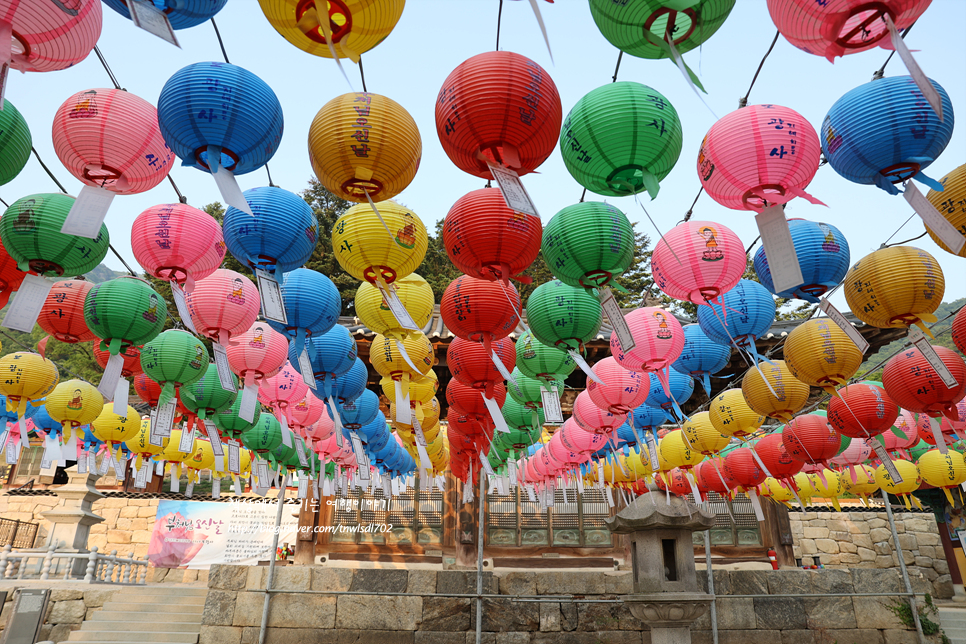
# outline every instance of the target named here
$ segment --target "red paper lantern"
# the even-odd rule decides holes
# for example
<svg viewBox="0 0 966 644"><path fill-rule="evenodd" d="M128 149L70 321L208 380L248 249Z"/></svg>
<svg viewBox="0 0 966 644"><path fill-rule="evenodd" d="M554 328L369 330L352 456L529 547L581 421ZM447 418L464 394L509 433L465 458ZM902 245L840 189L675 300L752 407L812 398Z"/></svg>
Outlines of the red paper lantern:
<svg viewBox="0 0 966 644"><path fill-rule="evenodd" d="M899 407L882 388L872 384L860 383L841 388L833 398L828 408L828 422L843 435L853 438L869 438L881 434L893 426L899 414Z"/></svg>
<svg viewBox="0 0 966 644"><path fill-rule="evenodd" d="M140 399L151 407L156 407L162 390L162 386L147 375L142 373L134 377L134 385L135 391Z"/></svg>
<svg viewBox="0 0 966 644"><path fill-rule="evenodd" d="M685 497L692 492L691 486L686 476L685 471L679 468L675 468L671 470L655 477L656 482L659 488L666 491L670 488L670 492L679 496Z"/></svg>
<svg viewBox="0 0 966 644"><path fill-rule="evenodd" d="M454 337L447 350L447 362L453 376L460 383L478 390L485 390L488 397L492 397L494 385L503 381L502 375L481 343ZM500 360L508 372L513 370L516 358L515 349L512 340L503 339L491 342L491 348Z"/></svg>
<svg viewBox="0 0 966 644"><path fill-rule="evenodd" d="M501 190L493 188L483 188L469 193L458 200L452 207L444 220L443 231L443 244L450 259L459 270L468 276L488 280L502 279L503 283L527 269L539 254L542 240L542 226L539 218L513 210L507 206Z"/></svg>
<svg viewBox="0 0 966 644"><path fill-rule="evenodd" d="M789 479L801 470L804 463L791 457L784 444L782 433L776 432L761 438L753 447L758 457L772 476L777 479Z"/></svg>
<svg viewBox="0 0 966 644"><path fill-rule="evenodd" d="M124 359L121 373L122 377L126 378L143 373L140 362L140 352L141 346L128 346L120 351ZM111 356L110 351L101 349L101 342L95 340L92 344L95 359L102 369L106 368L108 360Z"/></svg>
<svg viewBox="0 0 966 644"><path fill-rule="evenodd" d="M835 456L841 447L841 435L835 428L830 425L824 416L806 414L795 418L791 421L781 430L782 442L789 455L794 459L803 463L820 464Z"/></svg>
<svg viewBox="0 0 966 644"><path fill-rule="evenodd" d="M87 326L84 315L84 306L86 295L93 287L93 283L83 280L63 280L55 283L49 293L37 321L41 328L61 342L72 343L92 341L97 337Z"/></svg>
<svg viewBox="0 0 966 644"><path fill-rule="evenodd" d="M456 380L451 380L446 387L446 400L452 410L471 419L490 425L492 420L483 399L483 394L480 390L468 386ZM506 386L501 382L494 385L492 389L493 393L492 397L501 408L506 398Z"/></svg>
<svg viewBox="0 0 966 644"><path fill-rule="evenodd" d="M23 280L27 274L19 270L17 263L7 252L0 242L0 308L5 307L10 296L14 291L18 290Z"/></svg>
<svg viewBox="0 0 966 644"><path fill-rule="evenodd" d="M701 491L712 491L724 496L730 496L732 490L739 484L729 477L724 468L725 459L721 457L712 457L698 464L695 468L695 479Z"/></svg>
<svg viewBox="0 0 966 644"><path fill-rule="evenodd" d="M763 483L767 476L760 466L749 448L739 448L730 452L725 456L723 470L726 477L735 481L738 486L746 490L753 488Z"/></svg>
<svg viewBox="0 0 966 644"><path fill-rule="evenodd" d="M435 111L438 136L446 154L455 165L466 172L485 179L493 179L486 161L506 166L523 175L534 171L553 151L561 131L562 109L556 86L545 70L534 62L521 55L506 51L492 51L469 58L452 71L444 82L437 99Z"/></svg>
<svg viewBox="0 0 966 644"><path fill-rule="evenodd" d="M883 372L882 380L886 391L902 408L919 413L925 413L935 416L941 414L957 420L956 404L966 396L966 364L960 356L951 350L934 344L933 348L957 382L956 386L948 387L918 349L911 348L895 356L887 363Z"/></svg>
<svg viewBox="0 0 966 644"><path fill-rule="evenodd" d="M953 319L951 334L954 344L960 352L966 354L966 307L962 307Z"/></svg>
<svg viewBox="0 0 966 644"><path fill-rule="evenodd" d="M482 341L487 352L491 351L491 342L508 336L516 327L519 322L520 299L518 293L513 285L461 276L447 287L441 299L440 308L441 317L447 328L457 336L467 340Z"/></svg>

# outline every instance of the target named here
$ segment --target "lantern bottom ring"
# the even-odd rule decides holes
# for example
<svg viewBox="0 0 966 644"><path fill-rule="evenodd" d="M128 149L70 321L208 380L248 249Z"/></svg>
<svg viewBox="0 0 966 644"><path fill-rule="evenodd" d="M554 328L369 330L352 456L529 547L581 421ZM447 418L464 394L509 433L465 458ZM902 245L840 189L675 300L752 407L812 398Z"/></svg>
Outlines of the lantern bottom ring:
<svg viewBox="0 0 966 644"><path fill-rule="evenodd" d="M159 279L177 282L179 285L184 283L188 276L188 272L186 268L175 266L161 266L154 271L153 276Z"/></svg>
<svg viewBox="0 0 966 644"><path fill-rule="evenodd" d="M818 297L824 294L828 291L828 287L823 284L811 284L799 287L797 290L809 295L816 297Z"/></svg>
<svg viewBox="0 0 966 644"><path fill-rule="evenodd" d="M890 317L888 321L890 327L898 327L909 326L920 322L921 321L920 317L910 313Z"/></svg>
<svg viewBox="0 0 966 644"><path fill-rule="evenodd" d="M361 203L366 203L368 200L366 195L374 201L382 201L381 195L385 188L383 183L375 179L364 180L353 177L340 184L342 189L347 195L351 195L359 198Z"/></svg>
<svg viewBox="0 0 966 644"><path fill-rule="evenodd" d="M578 281L584 288L601 288L610 284L613 280L613 275L611 272L603 270L594 270L584 274Z"/></svg>
<svg viewBox="0 0 966 644"><path fill-rule="evenodd" d="M767 198L769 194L773 194L783 198L786 194L784 187L778 184L761 184L745 192L742 196L741 200L747 209L757 211L761 210L768 206ZM774 203L784 203L784 199L783 201Z"/></svg>
<svg viewBox="0 0 966 644"><path fill-rule="evenodd" d="M30 270L41 275L44 275L51 272L55 273L57 277L63 276L65 269L57 263L41 259L28 260L28 263Z"/></svg>
<svg viewBox="0 0 966 644"><path fill-rule="evenodd" d="M105 188L105 184L118 182L123 177L123 172L120 170L105 164L86 164L82 174L83 179L89 181L98 187L108 189L110 188Z"/></svg>
<svg viewBox="0 0 966 644"><path fill-rule="evenodd" d="M395 281L397 277L396 271L390 267L382 265L373 265L368 267L364 271L364 278L369 282L375 285L378 279L382 279L387 285Z"/></svg>
<svg viewBox="0 0 966 644"><path fill-rule="evenodd" d="M624 195L631 195L636 194L645 189L643 178L643 173L648 171L641 166L634 164L629 164L615 169L608 175L605 181L611 189Z"/></svg>
<svg viewBox="0 0 966 644"><path fill-rule="evenodd" d="M233 162L228 165L222 165L219 160L219 166L228 171L233 171L237 166L239 159L237 154L226 148L218 146L222 154L230 158ZM206 171L211 172L211 170L208 163L207 164L201 154L207 155L209 145L204 145L197 148L194 152L194 156L200 166L204 168Z"/></svg>
<svg viewBox="0 0 966 644"><path fill-rule="evenodd" d="M872 1L852 8L843 20L836 15L834 22L839 23L833 27L837 31L848 27L850 19L858 17L867 12L872 12L857 23L846 33L837 35L834 43L846 49L854 49L867 47L883 38L889 32L884 26L880 32L869 37L872 31L869 27L879 20L883 21L886 14L894 21L896 17L894 13L884 2ZM853 40L856 36L860 36L858 41Z"/></svg>
<svg viewBox="0 0 966 644"><path fill-rule="evenodd" d="M582 341L576 338L566 338L555 341L554 346L557 348L565 351L572 350L582 353L584 349Z"/></svg>
<svg viewBox="0 0 966 644"><path fill-rule="evenodd" d="M647 39L648 34L658 35L663 40L667 40L668 36L672 34L677 25L679 14L684 14L689 21L689 26L684 35L673 40L674 45L679 45L689 38L693 33L698 21L698 18L693 8L689 8L679 11L666 7L662 7L650 15L645 22L643 26L644 37ZM657 19L666 15L664 34L658 34L651 29Z"/></svg>
<svg viewBox="0 0 966 644"><path fill-rule="evenodd" d="M892 165L882 169L878 172L893 184L900 183L918 174L921 168L920 164L907 162Z"/></svg>

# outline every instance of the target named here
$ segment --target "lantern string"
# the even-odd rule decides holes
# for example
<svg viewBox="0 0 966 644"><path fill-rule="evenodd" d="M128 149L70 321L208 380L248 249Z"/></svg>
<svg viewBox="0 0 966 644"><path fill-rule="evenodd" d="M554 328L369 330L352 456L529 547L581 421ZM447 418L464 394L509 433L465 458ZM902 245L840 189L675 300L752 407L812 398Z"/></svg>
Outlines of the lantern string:
<svg viewBox="0 0 966 644"><path fill-rule="evenodd" d="M53 174L46 164L44 163L36 149L33 146L31 149L40 164L45 171L48 175L60 189L64 194L68 194L67 190L64 187L57 179Z"/></svg>
<svg viewBox="0 0 966 644"><path fill-rule="evenodd" d="M226 63L231 64L227 55L226 49L225 49L220 32L214 19L214 16L209 20L213 26L216 36L224 58Z"/></svg>
<svg viewBox="0 0 966 644"><path fill-rule="evenodd" d="M755 73L748 91L744 97L739 100L739 108L746 107L751 91L754 86L766 60L775 46L780 35L780 32L776 30L775 36L769 48L762 59Z"/></svg>
<svg viewBox="0 0 966 644"><path fill-rule="evenodd" d="M683 220L679 223L684 223L688 222L693 214L693 210L697 202L704 190L703 184L702 185L693 201L691 206L686 213Z"/></svg>
<svg viewBox="0 0 966 644"><path fill-rule="evenodd" d="M880 249L889 247L889 243L893 237L897 235L905 225L909 223L918 213L914 212L900 225L900 227L893 232L890 236L880 247Z"/></svg>
<svg viewBox="0 0 966 644"><path fill-rule="evenodd" d="M612 82L616 82L620 66L622 60L623 50L620 50L614 74L612 78Z"/></svg>
<svg viewBox="0 0 966 644"><path fill-rule="evenodd" d="M265 168L268 176L269 184L270 187L278 187L273 183L269 167L267 161L265 164Z"/></svg>
<svg viewBox="0 0 966 644"><path fill-rule="evenodd" d="M182 194L178 188L172 177L169 172L167 177L169 181L174 189L178 197L180 203L185 204L187 203L187 198L184 196Z"/></svg>
<svg viewBox="0 0 966 644"><path fill-rule="evenodd" d="M928 231L924 231L923 233L917 236L891 245L892 246L902 245L912 241L918 240L928 234Z"/></svg>
<svg viewBox="0 0 966 644"><path fill-rule="evenodd" d="M892 50L883 64L873 75L873 80L878 80L883 78L886 67L896 52ZM911 29L916 23L918 19L908 27L903 30L901 36L903 40Z"/></svg>
<svg viewBox="0 0 966 644"><path fill-rule="evenodd" d="M137 275L113 246L112 244L109 244L109 248L128 271L132 276L137 277Z"/></svg>
<svg viewBox="0 0 966 644"><path fill-rule="evenodd" d="M5 207L9 207L9 204L6 202L1 198L0 199L0 203L2 203Z"/></svg>
<svg viewBox="0 0 966 644"><path fill-rule="evenodd" d="M105 70L110 78L116 89L122 90L116 78L106 61L106 60L99 50L99 49L95 44L94 50L97 56Z"/></svg>
<svg viewBox="0 0 966 644"><path fill-rule="evenodd" d="M363 92L367 92L366 82L365 80L363 64L362 59L360 55L358 63L360 74Z"/></svg>
<svg viewBox="0 0 966 644"><path fill-rule="evenodd" d="M499 52L500 31L502 18L503 0L499 0L498 17L496 35L496 45L495 50Z"/></svg>

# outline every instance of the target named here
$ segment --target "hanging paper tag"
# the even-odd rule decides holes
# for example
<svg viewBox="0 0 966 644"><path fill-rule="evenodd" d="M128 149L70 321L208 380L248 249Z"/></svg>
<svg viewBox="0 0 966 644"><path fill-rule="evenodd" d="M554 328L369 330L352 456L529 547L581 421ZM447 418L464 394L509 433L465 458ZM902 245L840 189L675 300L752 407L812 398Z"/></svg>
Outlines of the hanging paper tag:
<svg viewBox="0 0 966 644"><path fill-rule="evenodd" d="M495 351L491 349L491 360L503 379L515 385L517 384L511 373L501 359L497 355Z"/></svg>
<svg viewBox="0 0 966 644"><path fill-rule="evenodd" d="M909 331L908 338L916 347L937 373L947 387L952 388L957 387L959 383L940 358L923 332L916 326L911 326Z"/></svg>
<svg viewBox="0 0 966 644"><path fill-rule="evenodd" d="M156 416L156 425L152 424L152 432L161 438L170 437L173 427L173 423L177 408L177 400L173 399L165 405L157 409Z"/></svg>
<svg viewBox="0 0 966 644"><path fill-rule="evenodd" d="M169 282L173 298L175 302L179 317L187 330L196 335L198 334L197 330L193 323L186 301L184 293L176 281Z"/></svg>
<svg viewBox="0 0 966 644"><path fill-rule="evenodd" d="M790 291L803 284L804 280L783 208L777 205L767 207L755 217L758 227L776 292Z"/></svg>
<svg viewBox="0 0 966 644"><path fill-rule="evenodd" d="M534 216L539 217L537 210L516 172L508 168L488 162L489 169L499 186L507 206L512 210Z"/></svg>
<svg viewBox="0 0 966 644"><path fill-rule="evenodd" d="M568 349L568 352L574 360L580 369L584 372L587 377L601 385L606 385L593 371L582 355L577 351L572 349Z"/></svg>
<svg viewBox="0 0 966 644"><path fill-rule="evenodd" d="M423 431L415 414L412 419L416 440L416 445L417 451L420 461L420 467L427 471L431 470L433 466L430 458L426 449L427 442Z"/></svg>
<svg viewBox="0 0 966 644"><path fill-rule="evenodd" d="M651 469L656 472L659 468L659 462L656 443L652 435L646 433L646 440Z"/></svg>
<svg viewBox="0 0 966 644"><path fill-rule="evenodd" d="M106 475L108 470L110 469L114 459L112 453L108 451L102 457L99 473L102 476Z"/></svg>
<svg viewBox="0 0 966 644"><path fill-rule="evenodd" d="M623 352L627 352L634 348L636 344L620 308L610 288L604 287L599 290L599 297L602 308L613 328L616 334Z"/></svg>
<svg viewBox="0 0 966 644"><path fill-rule="evenodd" d="M280 423L281 429L282 441L283 445L290 448L293 447L292 438L292 433L287 423L287 419L284 412L281 412L276 416Z"/></svg>
<svg viewBox="0 0 966 644"><path fill-rule="evenodd" d="M11 300L1 326L27 333L31 333L42 308L54 283L41 276L27 274Z"/></svg>
<svg viewBox="0 0 966 644"><path fill-rule="evenodd" d="M5 62L0 67L0 111L2 111L5 98L5 95L9 73L9 63ZM9 39L12 34L8 32L6 37Z"/></svg>
<svg viewBox="0 0 966 644"><path fill-rule="evenodd" d="M122 480L125 478L125 462L122 458L121 460L114 460L113 462L115 473L117 479Z"/></svg>
<svg viewBox="0 0 966 644"><path fill-rule="evenodd" d="M428 444L418 419L414 415L413 419L413 425L415 436L417 446L427 446Z"/></svg>
<svg viewBox="0 0 966 644"><path fill-rule="evenodd" d="M97 473L98 471L96 460L96 455L95 450L96 448L92 446L88 451L86 455L87 469L90 473Z"/></svg>
<svg viewBox="0 0 966 644"><path fill-rule="evenodd" d="M155 474L155 475L159 476L163 476L165 467L165 462L163 461L158 461L156 465Z"/></svg>
<svg viewBox="0 0 966 644"><path fill-rule="evenodd" d="M306 455L305 448L304 444L300 438L296 437L295 442L295 447L298 459L301 467L309 467L309 462Z"/></svg>
<svg viewBox="0 0 966 644"><path fill-rule="evenodd" d="M360 475L363 480L369 480L369 475L368 471L369 467L369 463L365 453L361 439L355 431L351 431L350 436L353 452L355 454L357 462L359 466Z"/></svg>
<svg viewBox="0 0 966 644"><path fill-rule="evenodd" d="M316 390L317 386L314 374L313 367L306 348L303 348L303 351L299 354L298 359L300 372L304 383L314 390Z"/></svg>
<svg viewBox="0 0 966 644"><path fill-rule="evenodd" d="M194 440L194 429L184 428L182 431L179 444L179 452L185 453L189 453L193 452Z"/></svg>
<svg viewBox="0 0 966 644"><path fill-rule="evenodd" d="M768 469L760 458L755 449L752 447L751 452L754 459L762 470L766 475L768 477L772 477L772 476Z"/></svg>
<svg viewBox="0 0 966 644"><path fill-rule="evenodd" d="M212 345L214 360L220 384L223 390L233 392L237 392L237 387L235 383L235 377L229 365L226 347L217 342L213 342Z"/></svg>
<svg viewBox="0 0 966 644"><path fill-rule="evenodd" d="M940 453L944 455L948 453L948 448L944 436L943 436L940 423L937 419L930 417L929 420L931 430L936 446Z"/></svg>
<svg viewBox="0 0 966 644"><path fill-rule="evenodd" d="M184 494L185 497L190 498L193 496L193 492L195 483L192 479L186 486Z"/></svg>
<svg viewBox="0 0 966 644"><path fill-rule="evenodd" d="M501 409L495 399L486 397L485 393L481 393L486 407L489 413L497 431L503 433L509 433L510 431L505 419L502 415Z"/></svg>
<svg viewBox="0 0 966 644"><path fill-rule="evenodd" d="M605 493L608 506L611 508L615 507L615 504L613 496L612 488L606 486Z"/></svg>
<svg viewBox="0 0 966 644"><path fill-rule="evenodd" d="M6 458L6 462L9 466L17 463L18 458L20 450L19 446L12 443L7 446L5 454Z"/></svg>
<svg viewBox="0 0 966 644"><path fill-rule="evenodd" d="M126 379L122 378L118 380L113 399L113 408L118 415L124 415L129 406L130 383Z"/></svg>
<svg viewBox="0 0 966 644"><path fill-rule="evenodd" d="M116 393L124 362L124 356L120 354L111 355L108 361L97 389L107 401L112 401Z"/></svg>
<svg viewBox="0 0 966 644"><path fill-rule="evenodd" d="M399 298L395 290L392 286L386 284L382 279L376 280L376 285L382 294L383 300L399 324L401 328L416 331L420 330L406 308Z"/></svg>
<svg viewBox="0 0 966 644"><path fill-rule="evenodd" d="M216 457L224 455L224 449L217 428L212 421L205 419L203 422L213 453ZM219 469L216 471L224 471L223 469Z"/></svg>
<svg viewBox="0 0 966 644"><path fill-rule="evenodd" d="M397 380L394 381L395 397L395 418L397 422L406 425L411 425L413 416L409 401L408 396L404 395L401 382Z"/></svg>
<svg viewBox="0 0 966 644"><path fill-rule="evenodd" d="M147 484L147 475L150 470L150 461L145 461L142 466L138 471L136 475L135 482L135 488L140 489L144 489Z"/></svg>
<svg viewBox="0 0 966 644"><path fill-rule="evenodd" d="M511 487L515 487L516 483L516 463L512 458L507 461L507 474Z"/></svg>
<svg viewBox="0 0 966 644"><path fill-rule="evenodd" d="M906 181L903 195L906 200L920 217L925 225L949 248L954 255L959 255L966 244L966 233L962 233L933 206L929 201L918 189L912 181Z"/></svg>
<svg viewBox="0 0 966 644"><path fill-rule="evenodd" d="M228 449L228 471L233 474L240 474L240 447L238 441L231 439L227 441Z"/></svg>
<svg viewBox="0 0 966 644"><path fill-rule="evenodd" d="M140 0L129 0L127 4L134 25L180 48L177 38L166 14L155 7L153 3Z"/></svg>
<svg viewBox="0 0 966 644"><path fill-rule="evenodd" d="M756 520L760 522L765 520L763 510L757 492L753 489L748 489L747 495L752 505L756 518Z"/></svg>
<svg viewBox="0 0 966 644"><path fill-rule="evenodd" d="M843 330L863 354L867 351L870 345L858 331L828 299L825 298L820 301L820 309L834 322Z"/></svg>
<svg viewBox="0 0 966 644"><path fill-rule="evenodd" d="M479 458L483 469L487 476L494 476L495 473L488 459L482 449L479 453Z"/></svg>
<svg viewBox="0 0 966 644"><path fill-rule="evenodd" d="M104 188L84 185L74 202L59 232L66 235L74 235L95 240L101 233L101 227L114 197L115 193Z"/></svg>
<svg viewBox="0 0 966 644"><path fill-rule="evenodd" d="M211 495L213 499L219 499L221 495L221 478L214 478L212 481L212 486Z"/></svg>
<svg viewBox="0 0 966 644"><path fill-rule="evenodd" d="M529 484L525 486L530 502L534 503L538 502L532 485Z"/></svg>
<svg viewBox="0 0 966 644"><path fill-rule="evenodd" d="M174 493L180 493L180 479L172 469L172 473L170 481L170 491Z"/></svg>
<svg viewBox="0 0 966 644"><path fill-rule="evenodd" d="M303 499L307 498L308 494L308 478L304 477L299 477L298 490L298 498Z"/></svg>
<svg viewBox="0 0 966 644"><path fill-rule="evenodd" d="M221 194L226 204L240 210L252 216L254 216L248 203L235 178L233 172L221 166L220 159L215 161L217 166L212 175ZM209 162L212 160L212 151L220 154L221 148L214 146L208 146Z"/></svg>
<svg viewBox="0 0 966 644"><path fill-rule="evenodd" d="M902 478L890 457L881 442L877 439L874 439L867 441L873 448L882 465L886 468L887 472L894 482L898 484L903 482L903 478Z"/></svg>
<svg viewBox="0 0 966 644"><path fill-rule="evenodd" d="M239 408L239 417L249 422L253 422L254 416L258 402L257 398L258 384L252 384L244 387L242 391L242 399Z"/></svg>
<svg viewBox="0 0 966 644"><path fill-rule="evenodd" d="M941 123L944 119L941 99L937 91L921 69L899 33L891 17L887 11L883 17L887 24L893 47L905 65L909 74L913 79L923 95L939 118Z"/></svg>
<svg viewBox="0 0 966 644"><path fill-rule="evenodd" d="M564 422L560 400L555 388L549 389L541 385L540 389L542 406L544 413L546 423L551 424L559 424Z"/></svg>
<svg viewBox="0 0 966 644"><path fill-rule="evenodd" d="M258 488L267 488L268 486L269 476L268 463L262 460L259 460L256 467L257 472Z"/></svg>
<svg viewBox="0 0 966 644"><path fill-rule="evenodd" d="M78 473L82 474L86 474L88 471L88 464L87 455L85 452L83 455L79 456L76 464Z"/></svg>
<svg viewBox="0 0 966 644"><path fill-rule="evenodd" d="M262 313L266 319L284 324L288 324L284 303L278 282L271 274L261 269L256 269L256 277L260 298Z"/></svg>
<svg viewBox="0 0 966 644"><path fill-rule="evenodd" d="M40 466L41 473L44 475L47 475L45 471L50 470L52 458L50 452L49 443L45 448L42 455Z"/></svg>

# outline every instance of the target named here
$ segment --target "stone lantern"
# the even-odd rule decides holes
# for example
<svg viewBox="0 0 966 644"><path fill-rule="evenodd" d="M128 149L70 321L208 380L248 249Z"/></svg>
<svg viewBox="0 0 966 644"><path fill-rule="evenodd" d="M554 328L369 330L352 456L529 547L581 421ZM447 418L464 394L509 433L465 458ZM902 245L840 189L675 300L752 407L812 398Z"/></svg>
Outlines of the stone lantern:
<svg viewBox="0 0 966 644"><path fill-rule="evenodd" d="M713 596L698 589L693 550L692 532L708 530L714 524L714 515L700 509L683 498L675 495L667 497L652 492L639 497L630 505L606 522L612 533L629 535L632 561L634 594L621 597L634 616L650 626L652 644L691 644L690 625L708 610Z"/></svg>

